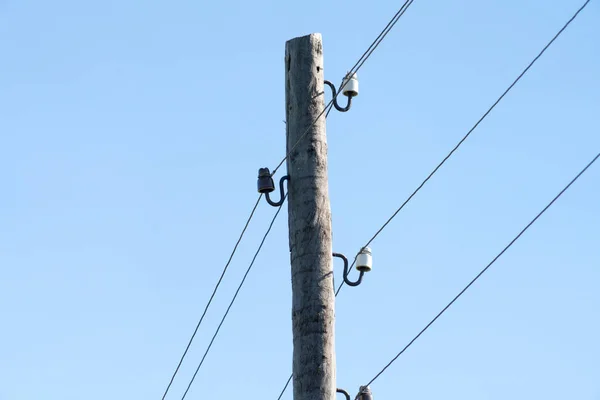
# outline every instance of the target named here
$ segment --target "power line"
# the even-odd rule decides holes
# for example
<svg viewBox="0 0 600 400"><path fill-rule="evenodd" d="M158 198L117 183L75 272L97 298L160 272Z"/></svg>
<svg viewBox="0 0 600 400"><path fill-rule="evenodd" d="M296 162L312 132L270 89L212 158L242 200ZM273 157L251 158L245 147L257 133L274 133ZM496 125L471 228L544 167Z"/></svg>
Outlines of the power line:
<svg viewBox="0 0 600 400"><path fill-rule="evenodd" d="M187 387L181 399L184 400L191 387L211 348L213 343L218 335L219 331L225 320L238 295L249 273L253 266L256 259L262 248L264 243L272 228L275 221L283 207L280 206L274 215L253 257L251 262L246 271L239 285L216 330L206 350ZM284 201L287 196L287 193L283 198Z"/></svg>
<svg viewBox="0 0 600 400"><path fill-rule="evenodd" d="M361 57L353 67L351 71L357 72L371 55L391 30L406 11L412 4L414 0L407 0L392 18L386 27L381 32L378 37ZM353 73L351 72L351 76Z"/></svg>
<svg viewBox="0 0 600 400"><path fill-rule="evenodd" d="M406 0L405 2L388 23L355 64L348 73L347 76L350 77L359 71L362 66L387 35L410 6L414 0ZM291 148L287 152L285 156L273 170L272 175L277 171L300 142L308 133L310 130L319 119L333 103L341 91L338 91L336 94L324 108Z"/></svg>
<svg viewBox="0 0 600 400"><path fill-rule="evenodd" d="M377 231L364 246L365 247L369 246L373 241L388 225L396 216L412 199L433 176L468 138L471 134L499 103L545 52L562 33L577 16L587 5L590 0L587 0L564 25L527 66L492 105L479 119L460 141L455 146L442 160L425 179L412 193L391 216Z"/></svg>
<svg viewBox="0 0 600 400"><path fill-rule="evenodd" d="M383 373L428 329L442 314L447 310L497 261L543 214L544 214L565 191L569 189L572 184L600 157L600 152L559 192L519 233L502 249L502 250L499 254L495 256L489 264L484 268L449 302L423 329L372 379L368 382L367 386L371 385Z"/></svg>
<svg viewBox="0 0 600 400"><path fill-rule="evenodd" d="M527 72L533 65L544 53L588 4L590 0L587 0L573 15L544 47L538 54L518 76L512 83L492 105L457 144L412 193L368 241L363 247L369 246L374 240L396 216L412 199L431 178L453 154L505 96ZM403 353L451 304L449 304L443 311L401 351L368 385L369 385ZM556 197L536 218L536 219L588 168L598 157L597 155L592 162ZM336 298L344 285L343 280L335 292ZM350 270L356 262L356 255L350 268ZM462 292L451 302L453 303L462 293ZM519 234L519 236L530 226L529 224L524 231ZM509 248L513 241L501 254ZM494 259L490 265L496 260ZM478 275L474 281L479 277ZM469 286L473 283L472 281Z"/></svg>
<svg viewBox="0 0 600 400"><path fill-rule="evenodd" d="M278 398L277 399L277 400L281 400L282 397L290 383L293 377L293 374L291 374L287 381Z"/></svg>
<svg viewBox="0 0 600 400"><path fill-rule="evenodd" d="M583 5L546 45L500 96L467 133L402 204L382 226L369 240L363 247L369 246L373 241L387 226L396 216L412 199L454 153L506 95L527 72L561 34L566 28L588 4L590 0L587 0ZM363 55L357 62L349 74L349 76L358 71L389 32L411 4L415 0L407 0L398 11ZM314 122L310 125L306 131L288 152L275 169L273 173L280 167L300 141L308 132L314 124L328 108L333 102L334 98L327 105ZM277 400L280 400L288 387L293 376L290 376ZM335 295L337 296L344 284L343 281L336 290ZM353 262L350 268L353 267L356 261L356 256Z"/></svg>
<svg viewBox="0 0 600 400"><path fill-rule="evenodd" d="M224 267L220 276L206 305L204 310L191 336L183 353L161 399L165 399L172 384L181 366L198 331L218 289L237 249L253 217L263 194L260 194L253 208L231 253L227 262Z"/></svg>

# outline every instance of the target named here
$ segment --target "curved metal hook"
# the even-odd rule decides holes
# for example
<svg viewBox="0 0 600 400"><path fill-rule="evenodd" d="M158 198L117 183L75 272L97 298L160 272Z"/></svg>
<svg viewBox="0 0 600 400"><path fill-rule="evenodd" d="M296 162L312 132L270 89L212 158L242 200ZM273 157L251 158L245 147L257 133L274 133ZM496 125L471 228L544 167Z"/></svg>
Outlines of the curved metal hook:
<svg viewBox="0 0 600 400"><path fill-rule="evenodd" d="M351 397L349 393L343 389L337 388L336 391L337 393L341 393L345 396L347 400L351 400Z"/></svg>
<svg viewBox="0 0 600 400"><path fill-rule="evenodd" d="M289 175L286 175L281 178L279 183L280 193L281 197L279 201L275 202L271 200L270 195L271 194L267 192L265 196L267 201L271 206L278 207L282 205L285 199L284 190L284 181L289 180Z"/></svg>
<svg viewBox="0 0 600 400"><path fill-rule="evenodd" d="M345 112L349 110L351 106L351 102L352 98L351 96L346 96L348 97L348 101L347 106L343 108L338 105L337 100L337 91L334 85L330 82L326 80L323 82L330 87L332 91L333 101L334 106L337 110L341 112Z"/></svg>
<svg viewBox="0 0 600 400"><path fill-rule="evenodd" d="M362 281L364 273L364 271L360 271L360 274L358 280L354 282L350 281L348 278L349 271L348 270L348 260L343 254L337 253L332 253L333 257L341 258L343 260L344 264L343 278L345 283L350 286L354 287L359 285Z"/></svg>

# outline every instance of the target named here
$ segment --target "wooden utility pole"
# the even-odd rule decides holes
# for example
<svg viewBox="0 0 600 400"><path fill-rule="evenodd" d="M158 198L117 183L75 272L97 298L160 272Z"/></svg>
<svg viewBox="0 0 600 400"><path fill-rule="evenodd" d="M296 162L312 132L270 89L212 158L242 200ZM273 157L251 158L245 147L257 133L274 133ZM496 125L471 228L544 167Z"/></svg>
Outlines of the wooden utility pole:
<svg viewBox="0 0 600 400"><path fill-rule="evenodd" d="M292 306L293 338L293 378L294 400L334 400L336 393L334 338L334 305L335 297L333 289L331 215L328 191L327 144L324 114L314 122L324 108L323 67L322 39L319 33L289 40L286 44L285 64L286 72L286 111L287 143L287 167L290 178L288 186L289 235L291 258L292 286L293 295Z"/></svg>

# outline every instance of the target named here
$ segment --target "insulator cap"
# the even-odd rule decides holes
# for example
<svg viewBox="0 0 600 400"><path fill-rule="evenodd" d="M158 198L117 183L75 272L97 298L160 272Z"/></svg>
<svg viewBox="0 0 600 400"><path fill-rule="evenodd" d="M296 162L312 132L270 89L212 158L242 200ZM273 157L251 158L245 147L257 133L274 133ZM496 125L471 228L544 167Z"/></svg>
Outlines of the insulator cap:
<svg viewBox="0 0 600 400"><path fill-rule="evenodd" d="M357 75L355 72L350 78L348 75L344 78L342 85L342 92L345 96L352 97L358 96L359 92L359 86L358 82Z"/></svg>
<svg viewBox="0 0 600 400"><path fill-rule="evenodd" d="M270 193L274 191L275 187L273 179L270 172L268 168L260 168L258 175L257 188L259 193Z"/></svg>
<svg viewBox="0 0 600 400"><path fill-rule="evenodd" d="M356 262L356 269L361 272L368 272L372 270L372 255L370 247L364 247L360 252L357 257Z"/></svg>
<svg viewBox="0 0 600 400"><path fill-rule="evenodd" d="M373 400L373 396L371 391L369 387L367 386L362 386L361 385L359 394L357 396L357 400Z"/></svg>

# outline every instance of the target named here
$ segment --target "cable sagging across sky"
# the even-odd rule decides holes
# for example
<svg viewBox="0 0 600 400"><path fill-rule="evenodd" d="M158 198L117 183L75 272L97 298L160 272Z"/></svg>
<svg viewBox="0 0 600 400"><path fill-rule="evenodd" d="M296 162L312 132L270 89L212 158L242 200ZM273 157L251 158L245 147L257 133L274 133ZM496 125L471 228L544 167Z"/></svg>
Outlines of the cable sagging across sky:
<svg viewBox="0 0 600 400"><path fill-rule="evenodd" d="M439 317L443 314L470 288L496 261L523 235L577 180L593 165L600 156L600 152L558 193L518 234L517 234L474 278L432 319L398 354L392 358L390 362L371 379L367 385L368 387L377 379L431 326L437 321Z"/></svg>
<svg viewBox="0 0 600 400"><path fill-rule="evenodd" d="M422 182L395 211L366 243L363 247L369 246L377 237L390 223L398 214L413 198L459 148L491 112L511 90L563 32L569 25L587 5L590 0L587 0L563 26L543 48L508 87L478 120L460 140L454 147L430 173ZM356 255L351 267L356 263ZM340 286L338 293L341 288Z"/></svg>
<svg viewBox="0 0 600 400"><path fill-rule="evenodd" d="M168 384L162 397L162 400L165 399L182 364L201 325L210 306L223 279L226 272L251 221L262 197L262 193L258 198L253 208L231 253L227 261L215 286L211 295L199 320L190 338L174 372L171 377L169 384Z"/></svg>
<svg viewBox="0 0 600 400"><path fill-rule="evenodd" d="M207 348L188 385L181 399L184 400L188 393L213 344L226 318L238 295L246 279L254 264L256 259L262 248L279 214L283 207L280 205L274 215L251 261L239 285L216 330ZM285 202L286 194L283 199Z"/></svg>

